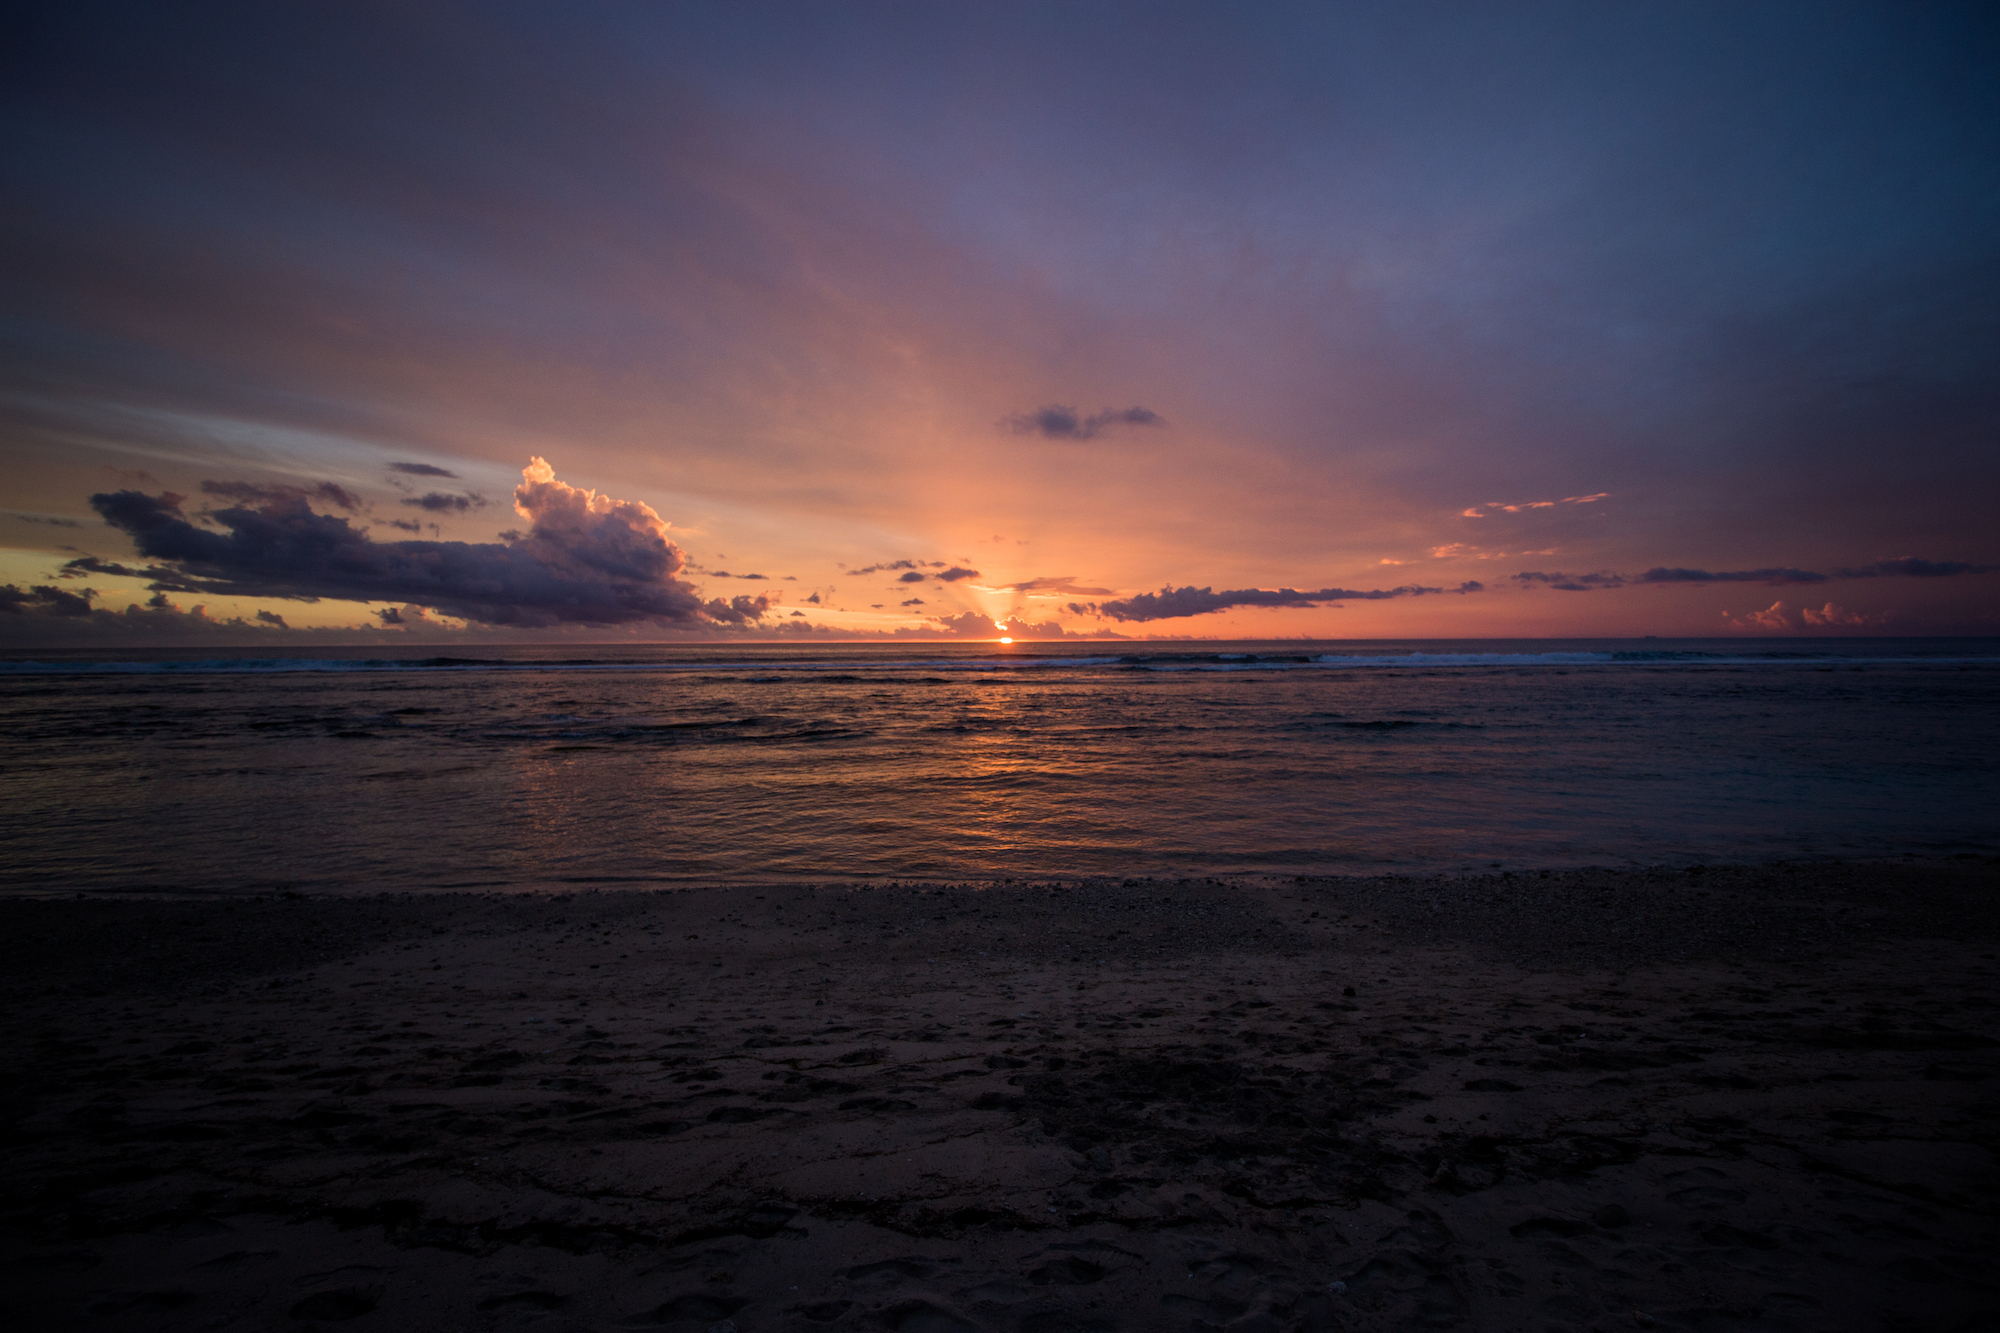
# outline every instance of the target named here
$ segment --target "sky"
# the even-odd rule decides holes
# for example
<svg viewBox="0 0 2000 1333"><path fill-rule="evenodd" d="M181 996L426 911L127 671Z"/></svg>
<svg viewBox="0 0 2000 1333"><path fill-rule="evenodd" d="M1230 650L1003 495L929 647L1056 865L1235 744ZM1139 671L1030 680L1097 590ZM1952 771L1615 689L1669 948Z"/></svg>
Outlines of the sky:
<svg viewBox="0 0 2000 1333"><path fill-rule="evenodd" d="M478 4L14 5L0 53L0 644L960 637L1420 638L2000 633L2000 23L1989 6L1794 4Z"/></svg>

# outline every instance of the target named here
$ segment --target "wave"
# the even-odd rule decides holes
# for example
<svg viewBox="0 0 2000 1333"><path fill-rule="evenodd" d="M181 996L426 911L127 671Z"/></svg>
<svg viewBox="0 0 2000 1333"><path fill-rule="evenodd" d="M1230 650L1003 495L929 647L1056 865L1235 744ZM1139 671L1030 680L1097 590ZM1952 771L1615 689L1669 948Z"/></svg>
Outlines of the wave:
<svg viewBox="0 0 2000 1333"><path fill-rule="evenodd" d="M308 673L553 673L576 672L675 673L738 678L751 685L809 679L827 683L911 680L911 672L1008 674L1100 670L1187 672L1396 669L1517 669L1541 667L1851 665L1988 665L2000 663L2000 646L1985 654L1939 654L1913 645L1907 653L1884 653L1876 649L1867 654L1793 648L1756 651L1720 651L1656 648L1515 652L1142 652L1066 657L1002 654L948 658L886 658L871 660L659 660L603 658L476 658L437 656L414 658L224 658L173 660L0 660L0 677L102 675L152 676L249 675Z"/></svg>

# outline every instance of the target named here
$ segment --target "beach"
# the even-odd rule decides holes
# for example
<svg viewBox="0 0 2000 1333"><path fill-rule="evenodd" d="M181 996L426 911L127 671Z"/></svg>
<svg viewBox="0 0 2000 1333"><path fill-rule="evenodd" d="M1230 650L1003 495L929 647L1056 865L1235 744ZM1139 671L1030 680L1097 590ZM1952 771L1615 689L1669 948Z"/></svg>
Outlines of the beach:
<svg viewBox="0 0 2000 1333"><path fill-rule="evenodd" d="M668 892L4 900L4 1313L16 1328L853 1329L1975 1329L2000 1319L1995 1012L1998 862L1972 858L1454 876L732 886Z"/></svg>

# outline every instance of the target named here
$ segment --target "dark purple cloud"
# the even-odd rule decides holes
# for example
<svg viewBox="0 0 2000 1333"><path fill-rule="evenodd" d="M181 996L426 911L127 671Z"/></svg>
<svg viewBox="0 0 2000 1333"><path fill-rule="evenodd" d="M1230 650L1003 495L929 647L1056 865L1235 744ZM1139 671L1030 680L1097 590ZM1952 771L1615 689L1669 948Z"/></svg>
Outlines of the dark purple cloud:
<svg viewBox="0 0 2000 1333"><path fill-rule="evenodd" d="M213 617L203 605L185 609L171 603L163 591L120 611L78 605L92 600L92 590L61 597L36 596L38 592L63 590L19 589L0 585L0 636L12 648L72 648L88 646L116 649L137 645L196 645L385 643L381 627L292 627L277 612L259 611L250 616ZM405 614L382 617L386 626L400 629L428 623L420 607L404 607Z"/></svg>
<svg viewBox="0 0 2000 1333"><path fill-rule="evenodd" d="M1444 588L1407 585L1392 589L1358 590L1331 588L1307 591L1288 589L1242 589L1217 592L1207 587L1162 588L1159 593L1147 593L1124 599L1090 604L1071 604L1067 609L1076 614L1094 614L1123 622L1141 622L1201 615L1242 606L1288 608L1310 607L1355 600L1373 601L1442 593ZM1478 583L1467 583L1455 591L1470 592L1481 590Z"/></svg>
<svg viewBox="0 0 2000 1333"><path fill-rule="evenodd" d="M1161 427L1166 425L1164 418L1147 408L1136 406L1122 410L1107 409L1087 416L1081 415L1075 408L1061 405L1048 405L1028 413L1016 414L1004 419L1001 424L1015 434L1036 434L1049 439L1089 440L1097 437L1113 426Z"/></svg>
<svg viewBox="0 0 2000 1333"><path fill-rule="evenodd" d="M47 585L35 585L24 591L15 584L0 585L0 616L38 615L71 618L91 615L91 600L95 595L94 590L88 588L75 592Z"/></svg>
<svg viewBox="0 0 2000 1333"><path fill-rule="evenodd" d="M90 574L149 580L149 589L155 591L163 606L165 592L199 592L202 586L196 581L190 581L175 568L163 565L132 566L91 556L69 559L60 569L57 577L67 580L80 578ZM313 598L299 598L293 600L318 600Z"/></svg>
<svg viewBox="0 0 2000 1333"><path fill-rule="evenodd" d="M929 561L902 559L869 566L847 572L853 575L862 575L901 570L897 582L905 584L917 584L934 577L941 582L948 583L979 577L981 571L956 565L949 565L944 561Z"/></svg>
<svg viewBox="0 0 2000 1333"><path fill-rule="evenodd" d="M863 576L875 573L902 570L917 571L946 568L947 561L925 561L909 559L899 559L847 571L850 575Z"/></svg>
<svg viewBox="0 0 2000 1333"><path fill-rule="evenodd" d="M390 471L413 476L417 476L456 479L458 475L443 468L428 464L405 462L394 462L387 465Z"/></svg>
<svg viewBox="0 0 2000 1333"><path fill-rule="evenodd" d="M1655 567L1638 576L1633 582L1645 584L1700 583L1760 583L1770 586L1785 586L1826 582L1828 575L1787 567L1732 571L1713 571L1685 568Z"/></svg>
<svg viewBox="0 0 2000 1333"><path fill-rule="evenodd" d="M484 508L489 502L477 493L456 494L433 491L417 497L405 498L399 502L405 506L421 508L434 513L454 512L463 513L475 508Z"/></svg>
<svg viewBox="0 0 2000 1333"><path fill-rule="evenodd" d="M555 479L549 465L536 458L515 493L516 510L532 523L528 534L504 545L433 541L377 542L345 518L313 512L303 495L286 492L261 495L259 504L222 509L206 516L222 532L197 527L180 510L181 496L124 491L94 495L90 501L107 522L130 534L142 554L172 570L178 589L217 595L410 603L483 624L511 626L740 623L761 618L770 608L766 597L703 600L691 585L677 578L686 557L666 536L666 525L650 507L571 487Z"/></svg>
<svg viewBox="0 0 2000 1333"><path fill-rule="evenodd" d="M2000 571L2000 566L1958 561L1934 561L1907 556L1858 568L1840 568L1829 574L1789 567L1773 567L1750 570L1716 571L1679 567L1655 567L1635 576L1606 571L1577 575L1558 572L1524 571L1511 576L1516 582L1570 591L1589 591L1639 585L1758 583L1770 586L1814 585L1834 579L1865 579L1891 577L1938 578Z"/></svg>
<svg viewBox="0 0 2000 1333"><path fill-rule="evenodd" d="M761 619L772 610L771 599L766 595L760 594L755 596L740 595L727 599L713 599L701 604L698 610L699 618L716 623L741 626Z"/></svg>
<svg viewBox="0 0 2000 1333"><path fill-rule="evenodd" d="M156 579L171 578L174 572L160 566L134 567L92 556L85 556L69 560L63 566L58 576L65 579L77 578L87 574L98 574L117 577Z"/></svg>
<svg viewBox="0 0 2000 1333"><path fill-rule="evenodd" d="M1524 585L1540 585L1567 591L1590 591L1607 588L1623 587L1630 581L1624 575L1606 571L1577 575L1558 572L1524 571L1511 577Z"/></svg>
<svg viewBox="0 0 2000 1333"><path fill-rule="evenodd" d="M1843 568L1835 571L1834 577L1846 579L1860 579L1886 577L1939 578L1970 574L1982 574L2000 571L2000 566L1959 561L1933 561L1911 557L1887 560L1857 568Z"/></svg>

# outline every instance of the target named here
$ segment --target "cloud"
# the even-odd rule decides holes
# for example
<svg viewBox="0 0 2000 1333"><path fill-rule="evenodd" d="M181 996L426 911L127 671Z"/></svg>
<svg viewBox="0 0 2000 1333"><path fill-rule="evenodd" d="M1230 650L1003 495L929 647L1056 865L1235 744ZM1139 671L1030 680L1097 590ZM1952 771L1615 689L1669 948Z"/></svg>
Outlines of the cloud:
<svg viewBox="0 0 2000 1333"><path fill-rule="evenodd" d="M386 519L387 527L411 533L420 533L424 526L421 522L414 520Z"/></svg>
<svg viewBox="0 0 2000 1333"><path fill-rule="evenodd" d="M48 585L35 585L25 591L15 584L0 585L0 615L13 616L35 615L65 618L88 617L92 613L91 599L97 594L90 588L75 592Z"/></svg>
<svg viewBox="0 0 2000 1333"><path fill-rule="evenodd" d="M1109 596L1114 594L1112 589L1081 584L1072 576L1051 576L1031 579L996 587L993 591L1086 596Z"/></svg>
<svg viewBox="0 0 2000 1333"><path fill-rule="evenodd" d="M1568 591L1589 591L1641 584L1661 585L1668 584L1758 582L1773 586L1826 582L1826 575L1792 568L1772 568L1738 571L1711 571L1683 568L1655 567L1635 577L1608 571L1577 575L1558 572L1525 571L1511 577L1522 584L1537 584Z"/></svg>
<svg viewBox="0 0 2000 1333"><path fill-rule="evenodd" d="M901 559L847 571L850 575L863 576L875 573L900 570L944 569L948 564L944 561L922 561L907 559Z"/></svg>
<svg viewBox="0 0 2000 1333"><path fill-rule="evenodd" d="M74 579L88 574L154 580L155 586L172 591L188 590L177 586L178 576L174 570L161 566L134 567L92 556L83 556L65 562L58 574L60 579Z"/></svg>
<svg viewBox="0 0 2000 1333"><path fill-rule="evenodd" d="M505 544L432 541L377 542L344 518L316 513L295 488L258 494L259 504L219 510L208 516L223 532L208 531L186 520L178 496L127 490L91 496L91 503L108 523L130 534L142 554L169 567L183 590L215 595L384 601L427 607L461 619L497 626L738 624L763 617L771 605L766 597L704 600L678 575L686 556L667 536L668 525L648 506L569 486L539 457L532 459L514 493L516 511L531 524L527 534Z"/></svg>
<svg viewBox="0 0 2000 1333"><path fill-rule="evenodd" d="M1534 510L1553 508L1559 505L1579 505L1595 503L1609 497L1613 493L1603 492L1594 494L1566 497L1555 500L1540 500L1514 503L1498 502L1488 502L1483 505L1470 507L1462 511L1459 516L1469 518L1484 518L1494 513L1516 514Z"/></svg>
<svg viewBox="0 0 2000 1333"><path fill-rule="evenodd" d="M157 592L143 605L129 605L120 613L92 606L97 593L88 587L76 592L40 585L24 591L13 585L0 585L0 631L10 643L52 645L116 641L207 641L264 636L280 629L296 635L280 614L259 609L251 620L235 617L219 620L209 616L204 605L185 612L168 601L165 592ZM339 636L343 631L317 631L316 637Z"/></svg>
<svg viewBox="0 0 2000 1333"><path fill-rule="evenodd" d="M394 462L387 465L390 471L407 475L453 479L457 479L457 474L440 467L428 464L407 462Z"/></svg>
<svg viewBox="0 0 2000 1333"><path fill-rule="evenodd" d="M718 624L741 625L763 618L772 608L771 599L766 595L760 594L756 596L740 595L726 600L714 599L702 604L698 611L701 617Z"/></svg>
<svg viewBox="0 0 2000 1333"><path fill-rule="evenodd" d="M904 624L889 634L881 634L875 630L832 630L820 625L820 633L843 638L1012 638L1124 638L1124 634L1113 634L1107 630L1093 630L1088 634L1073 634L1055 620L1011 620L1005 616L997 620L977 610L963 610L951 616L931 616L922 624Z"/></svg>
<svg viewBox="0 0 2000 1333"><path fill-rule="evenodd" d="M136 644L235 645L253 644L380 643L389 641L377 627L290 627L280 615L264 609L249 617L213 618L202 604L185 611L171 603L164 592L157 592L142 605L128 605L121 612L87 605L95 595L91 590L51 598L45 594L63 590L0 588L0 640L15 648L125 647ZM404 607L417 620L423 620L421 608ZM390 625L407 624L392 614L385 618Z"/></svg>
<svg viewBox="0 0 2000 1333"><path fill-rule="evenodd" d="M768 576L760 573L734 574L728 571L717 570L715 571L704 571L709 577L758 581L768 581Z"/></svg>
<svg viewBox="0 0 2000 1333"><path fill-rule="evenodd" d="M804 600L808 603L816 605L820 605L822 600L819 593L815 591Z"/></svg>
<svg viewBox="0 0 2000 1333"><path fill-rule="evenodd" d="M1147 408L1136 406L1122 410L1107 409L1088 416L1081 416L1075 408L1061 405L1048 405L1028 413L1016 414L1003 419L1000 425L1016 434L1038 434L1044 438L1085 440L1094 439L1112 426L1162 427L1166 425L1164 418Z"/></svg>
<svg viewBox="0 0 2000 1333"><path fill-rule="evenodd" d="M403 499L400 503L406 506L417 507L433 512L465 512L474 508L485 508L489 502L478 493L455 494L433 491L417 497Z"/></svg>
<svg viewBox="0 0 2000 1333"><path fill-rule="evenodd" d="M925 637L936 637L943 635L963 637L991 638L1000 636L999 624L991 617L977 611L968 611L956 615L934 617L923 628L897 630L898 634Z"/></svg>
<svg viewBox="0 0 2000 1333"><path fill-rule="evenodd" d="M1756 582L1774 586L1821 583L1827 580L1827 575L1788 567L1738 571L1708 571L1696 569L1656 567L1638 576L1633 582L1645 584L1738 582Z"/></svg>
<svg viewBox="0 0 2000 1333"><path fill-rule="evenodd" d="M317 499L352 512L362 508L362 501L351 492L331 481L320 482L311 487L287 485L259 485L242 481L220 481L206 480L201 483L202 493L233 499L241 503L293 501L302 503L310 499Z"/></svg>
<svg viewBox="0 0 2000 1333"><path fill-rule="evenodd" d="M54 516L18 511L0 511L0 516L27 523L68 528L77 528L81 526L78 520Z"/></svg>
<svg viewBox="0 0 2000 1333"><path fill-rule="evenodd" d="M1738 616L1725 610L1722 614L1731 628L1751 630L1796 632L1805 629L1851 628L1886 625L1895 618L1894 613L1870 616L1848 610L1830 601L1818 608L1802 605L1795 611L1788 609L1782 601L1774 601L1768 608Z"/></svg>
<svg viewBox="0 0 2000 1333"><path fill-rule="evenodd" d="M2000 571L2000 566L1975 564L1961 561L1933 561L1911 557L1881 561L1861 568L1844 568L1835 571L1835 577L1846 579L1860 579L1886 577L1938 578L1969 574L1982 574Z"/></svg>
<svg viewBox="0 0 2000 1333"><path fill-rule="evenodd" d="M929 561L902 559L868 566L845 572L858 576L901 570L897 583L916 584L933 577L946 584L979 577L980 571L956 565L949 565L943 560Z"/></svg>
<svg viewBox="0 0 2000 1333"><path fill-rule="evenodd" d="M1637 585L1736 583L1762 583L1768 586L1813 585L1836 579L1862 579L1888 577L1938 578L2000 571L2000 566L1975 564L1961 561L1936 561L1907 557L1858 568L1838 568L1832 575L1790 567L1773 567L1750 570L1716 571L1677 567L1655 567L1633 577L1608 571L1582 575L1527 571L1512 576L1518 583L1543 585L1563 590L1582 591Z"/></svg>
<svg viewBox="0 0 2000 1333"><path fill-rule="evenodd" d="M1830 601L1817 610L1809 606L1801 606L1801 616L1807 625L1823 627L1842 626L1859 626L1886 623L1887 616L1869 616L1847 610Z"/></svg>
<svg viewBox="0 0 2000 1333"><path fill-rule="evenodd" d="M1200 615L1242 606L1295 608L1317 606L1349 600L1381 600L1441 593L1443 588L1408 585L1393 589L1364 591L1332 588L1311 591L1250 589L1228 590L1219 593L1207 587L1162 588L1159 593L1147 593L1120 600L1084 605L1072 603L1066 609L1076 614L1093 614L1119 621L1141 622ZM1455 591L1480 592L1482 584L1467 583Z"/></svg>
<svg viewBox="0 0 2000 1333"><path fill-rule="evenodd" d="M1770 607L1763 610L1749 613L1742 617L1735 617L1726 611L1722 614L1732 627L1741 629L1786 630L1796 628L1794 621L1786 612L1782 601L1775 601Z"/></svg>
<svg viewBox="0 0 2000 1333"><path fill-rule="evenodd" d="M1036 622L1013 618L1001 622L1001 633L1015 639L1058 639L1073 636L1057 621Z"/></svg>
<svg viewBox="0 0 2000 1333"><path fill-rule="evenodd" d="M926 604L924 600L920 598L911 598L900 603L902 607L920 606Z"/></svg>

